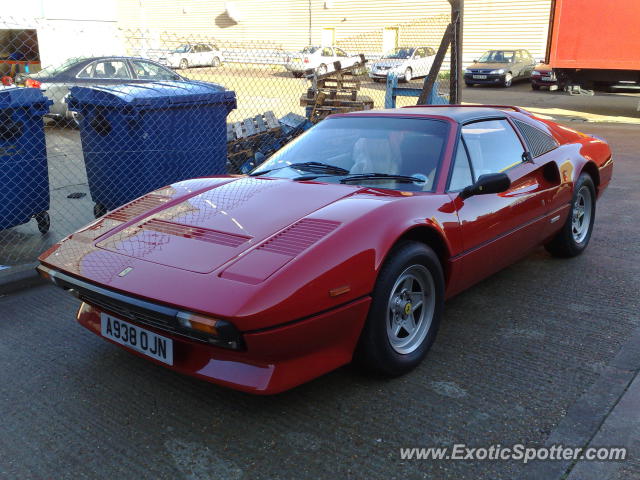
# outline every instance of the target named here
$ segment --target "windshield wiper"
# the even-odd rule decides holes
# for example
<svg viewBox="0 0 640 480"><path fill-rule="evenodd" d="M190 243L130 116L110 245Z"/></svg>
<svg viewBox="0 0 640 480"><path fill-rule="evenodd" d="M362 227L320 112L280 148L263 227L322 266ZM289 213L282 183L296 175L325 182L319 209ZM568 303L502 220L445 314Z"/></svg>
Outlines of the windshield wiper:
<svg viewBox="0 0 640 480"><path fill-rule="evenodd" d="M357 174L353 175L340 179L340 183L348 183L363 180L370 180L383 179L394 180L398 182L405 183L425 183L425 179L410 176L389 174L379 173L364 173L362 174Z"/></svg>
<svg viewBox="0 0 640 480"><path fill-rule="evenodd" d="M274 168L251 173L250 176L255 176L278 170L285 168L291 168L313 173L326 173L334 175L349 175L349 170L336 166L319 162L312 162L301 162Z"/></svg>

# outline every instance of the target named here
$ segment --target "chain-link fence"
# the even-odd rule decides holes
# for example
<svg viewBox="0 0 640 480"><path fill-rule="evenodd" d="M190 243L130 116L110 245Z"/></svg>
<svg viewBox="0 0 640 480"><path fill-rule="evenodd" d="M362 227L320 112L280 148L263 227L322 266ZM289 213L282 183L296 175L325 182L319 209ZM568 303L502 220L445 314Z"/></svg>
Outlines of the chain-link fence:
<svg viewBox="0 0 640 480"><path fill-rule="evenodd" d="M0 74L4 85L0 89L0 269L33 262L46 248L104 213L157 188L187 178L248 171L307 128L333 113L382 108L396 102L398 106L416 104L416 96L390 95L390 87L420 89L430 70L451 19L445 0L439 14L426 7L408 20L387 24L378 22L374 28L309 46L308 38L245 40L219 39L216 35L186 34L168 25L152 31L118 27L97 32L78 27L54 25L46 20L0 19ZM429 101L447 103L449 98L449 56L445 56Z"/></svg>

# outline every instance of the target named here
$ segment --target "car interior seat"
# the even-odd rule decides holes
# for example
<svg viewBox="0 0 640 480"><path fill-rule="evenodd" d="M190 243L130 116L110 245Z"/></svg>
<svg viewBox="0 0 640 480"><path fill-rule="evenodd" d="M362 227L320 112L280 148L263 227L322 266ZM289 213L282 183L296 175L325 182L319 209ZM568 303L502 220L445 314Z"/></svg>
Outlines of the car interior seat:
<svg viewBox="0 0 640 480"><path fill-rule="evenodd" d="M393 161L393 157L391 147L389 141L384 138L360 138L355 143L353 148L352 157L354 163L349 173L386 173L393 174L397 173L397 163Z"/></svg>
<svg viewBox="0 0 640 480"><path fill-rule="evenodd" d="M105 78L115 78L116 76L116 70L112 63L106 63L104 64Z"/></svg>
<svg viewBox="0 0 640 480"><path fill-rule="evenodd" d="M429 189L435 177L436 169L438 165L443 144L443 138L439 136L429 135L408 135L402 141L400 145L401 161L401 174L411 176L418 174L423 175L430 180L427 182Z"/></svg>

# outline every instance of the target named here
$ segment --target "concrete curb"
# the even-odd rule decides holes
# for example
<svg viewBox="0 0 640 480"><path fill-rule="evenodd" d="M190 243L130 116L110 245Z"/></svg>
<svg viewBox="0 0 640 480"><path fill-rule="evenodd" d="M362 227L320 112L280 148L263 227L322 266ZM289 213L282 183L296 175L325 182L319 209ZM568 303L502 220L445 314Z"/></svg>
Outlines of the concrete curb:
<svg viewBox="0 0 640 480"><path fill-rule="evenodd" d="M0 272L0 295L5 295L46 283L46 280L42 279L37 273L35 269L38 263L32 263L13 268L8 271Z"/></svg>
<svg viewBox="0 0 640 480"><path fill-rule="evenodd" d="M560 445L568 447L582 447L586 448L599 431L609 415L620 401L640 370L640 328L637 328L629 340L623 345L614 358L595 382L568 410L566 415L551 433L545 442L545 446ZM534 480L559 480L567 478L577 462L570 460L558 460L556 461L535 461L530 463L523 478ZM624 446L615 444L610 446Z"/></svg>

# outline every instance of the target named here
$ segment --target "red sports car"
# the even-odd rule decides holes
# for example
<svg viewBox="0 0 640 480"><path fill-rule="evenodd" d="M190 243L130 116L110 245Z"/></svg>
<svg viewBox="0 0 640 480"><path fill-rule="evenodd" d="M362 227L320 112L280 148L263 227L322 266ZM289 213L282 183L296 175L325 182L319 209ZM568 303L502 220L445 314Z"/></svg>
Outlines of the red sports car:
<svg viewBox="0 0 640 480"><path fill-rule="evenodd" d="M536 117L514 106L422 106L334 115L284 147L248 176L221 176L180 182L150 193L110 213L58 243L40 257L39 272L83 301L76 317L83 326L131 352L179 372L252 393L271 394L286 390L355 360L371 370L393 376L408 372L424 358L436 335L446 299L521 258L541 244L554 256L576 256L586 249L594 223L596 202L612 178L612 155L606 141Z"/></svg>

